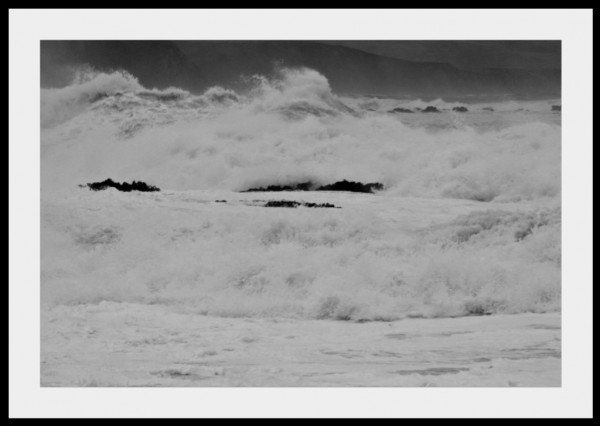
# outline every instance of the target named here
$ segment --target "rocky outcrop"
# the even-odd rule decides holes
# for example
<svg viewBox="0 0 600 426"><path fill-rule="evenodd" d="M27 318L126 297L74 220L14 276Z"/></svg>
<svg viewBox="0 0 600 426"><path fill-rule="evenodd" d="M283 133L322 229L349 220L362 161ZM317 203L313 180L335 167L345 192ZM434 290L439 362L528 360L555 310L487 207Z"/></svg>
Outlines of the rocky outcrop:
<svg viewBox="0 0 600 426"><path fill-rule="evenodd" d="M297 208L298 206L302 206L310 208L339 208L332 204L328 203L313 203L301 202L286 200L269 200L263 207L278 207L293 208Z"/></svg>
<svg viewBox="0 0 600 426"><path fill-rule="evenodd" d="M344 180L332 184L319 186L311 181L292 184L282 185L271 185L264 187L251 188L240 192L269 192L292 191L345 191L350 192L373 193L384 188L383 184L379 183L363 183Z"/></svg>
<svg viewBox="0 0 600 426"><path fill-rule="evenodd" d="M87 187L91 190L95 191L104 190L108 188L114 188L120 191L125 192L137 191L144 192L156 192L161 190L157 187L152 185L145 184L147 183L139 181L133 181L131 184L126 182L121 183L115 182L109 178L104 181L100 182L87 183L86 185L80 185L80 187Z"/></svg>
<svg viewBox="0 0 600 426"><path fill-rule="evenodd" d="M315 186L313 182L307 181L309 182L304 182L292 184L284 185L270 185L265 187L261 187L251 188L240 192L269 192L292 191L307 191L314 190Z"/></svg>
<svg viewBox="0 0 600 426"><path fill-rule="evenodd" d="M346 191L350 192L373 193L377 190L383 190L383 184L379 183L369 183L365 184L358 182L349 181L343 180L330 185L325 185L316 189L319 191Z"/></svg>
<svg viewBox="0 0 600 426"><path fill-rule="evenodd" d="M410 109L398 107L388 111L390 113L414 113L414 111Z"/></svg>

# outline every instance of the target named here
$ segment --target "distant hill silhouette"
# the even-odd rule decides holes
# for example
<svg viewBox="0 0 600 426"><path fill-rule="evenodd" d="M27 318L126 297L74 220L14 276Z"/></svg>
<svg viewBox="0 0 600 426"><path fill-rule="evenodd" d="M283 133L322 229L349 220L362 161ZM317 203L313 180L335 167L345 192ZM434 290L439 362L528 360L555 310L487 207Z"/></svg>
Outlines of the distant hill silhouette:
<svg viewBox="0 0 600 426"><path fill-rule="evenodd" d="M476 70L500 68L537 70L561 68L561 40L550 40L546 41L534 40L402 40L387 41L366 40L346 41L323 41L323 43L348 47L383 56L417 62L445 62L464 70Z"/></svg>
<svg viewBox="0 0 600 426"><path fill-rule="evenodd" d="M125 69L138 78L141 84L149 88L165 88L171 86L179 87L194 91L203 90L209 83L203 76L202 71L192 62L170 41L41 41L41 87L61 87L69 84L73 76L73 69L78 66L88 65L100 71L121 69Z"/></svg>
<svg viewBox="0 0 600 426"><path fill-rule="evenodd" d="M327 77L334 91L341 94L429 97L479 95L503 95L520 98L560 97L560 68L545 68L553 61L538 51L530 60L531 65L538 57L540 66L516 69L497 67L502 64L512 65L520 63L516 58L528 57L523 49L513 48L516 60L511 61L511 50L505 47L486 44L478 46L471 43L455 50L469 50L471 56L457 61L475 64L475 54L479 48L489 60L483 62L496 68L462 69L450 63L437 61L419 62L391 57L390 51L395 44L382 43L389 48L382 55L347 46L350 42L284 41L42 41L41 83L43 87L63 86L68 83L66 70L78 64L87 64L99 69L126 69L138 78L141 84L149 88L175 86L198 92L216 84L240 90L246 86L239 76L256 74L271 75L277 65L290 66L303 66L315 69ZM415 44L412 48L415 56L421 50L434 59L450 54L440 44L438 56L433 55L432 48L419 47L419 42L402 42ZM504 52L504 62L492 61L494 50ZM429 57L423 52L420 57Z"/></svg>

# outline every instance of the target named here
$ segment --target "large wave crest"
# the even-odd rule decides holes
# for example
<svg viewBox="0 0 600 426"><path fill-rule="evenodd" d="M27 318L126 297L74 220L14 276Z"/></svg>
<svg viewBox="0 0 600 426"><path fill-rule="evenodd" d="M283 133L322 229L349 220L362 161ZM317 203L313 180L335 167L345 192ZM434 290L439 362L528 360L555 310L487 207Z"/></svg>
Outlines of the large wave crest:
<svg viewBox="0 0 600 426"><path fill-rule="evenodd" d="M219 189L242 190L250 187L306 181L329 183L343 179L383 183L390 195L461 198L483 201L513 201L560 196L560 123L549 113L542 113L539 102L534 105L512 102L495 105L496 113L485 111L462 114L410 114L400 117L381 108L375 112L359 107L367 102L392 105L394 100L343 98L332 92L326 78L312 69L283 69L271 80L257 75L250 79L251 88L244 95L218 86L198 95L174 88L162 90L143 88L135 77L125 72L94 73L66 88L42 90L42 183L47 190L70 187L80 183L110 177L117 180L144 179L163 188L182 190L193 189ZM456 105L439 100L434 102L439 107ZM534 107L540 111L528 113L522 111Z"/></svg>

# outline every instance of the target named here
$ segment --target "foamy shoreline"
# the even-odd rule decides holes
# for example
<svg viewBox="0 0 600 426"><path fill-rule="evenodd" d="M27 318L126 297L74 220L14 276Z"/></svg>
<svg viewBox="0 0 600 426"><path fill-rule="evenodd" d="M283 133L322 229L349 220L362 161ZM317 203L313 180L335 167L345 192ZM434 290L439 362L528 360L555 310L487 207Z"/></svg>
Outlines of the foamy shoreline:
<svg viewBox="0 0 600 426"><path fill-rule="evenodd" d="M399 321L362 323L327 320L303 320L268 318L225 318L179 313L166 306L103 302L97 305L62 306L42 311L41 386L63 386L256 386L318 387L323 386L479 386L486 387L525 386L561 386L561 313L504 315L435 319L408 319Z"/></svg>

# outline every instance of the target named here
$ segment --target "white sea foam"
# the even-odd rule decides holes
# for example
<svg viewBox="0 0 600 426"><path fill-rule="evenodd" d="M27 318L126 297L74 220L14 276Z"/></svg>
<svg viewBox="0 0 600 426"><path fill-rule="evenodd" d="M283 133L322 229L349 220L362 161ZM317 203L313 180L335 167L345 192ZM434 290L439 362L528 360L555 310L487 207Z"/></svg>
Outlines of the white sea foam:
<svg viewBox="0 0 600 426"><path fill-rule="evenodd" d="M325 78L312 70L284 71L282 78L273 82L264 80L246 97L224 89L214 87L199 97L177 90L151 91L142 88L133 77L123 73L101 74L90 80L62 89L42 92L42 123L62 123L43 130L43 185L56 188L108 177L125 180L145 179L161 187L172 189L245 189L258 184L291 182L309 179L326 182L345 179L384 183L392 195L401 195L507 201L559 196L560 192L560 125L554 122L534 119L526 121L517 113L513 119L504 117L505 125L499 129L479 131L477 114L455 117L450 124L434 131L428 125L412 126L389 114L365 114L344 104L330 89ZM435 114L438 123L448 119ZM413 120L424 120L423 113Z"/></svg>
<svg viewBox="0 0 600 426"><path fill-rule="evenodd" d="M93 303L105 300L166 304L193 312L232 316L291 316L304 318L391 319L409 315L442 316L504 312L560 310L560 116L551 113L548 102L493 104L496 112L389 114L378 100L344 100L331 92L326 78L313 70L282 70L278 79L253 78L253 88L243 95L224 88L212 88L197 96L179 89L148 90L127 73L95 74L66 88L42 91L42 301L47 305ZM270 209L244 205L260 195L231 193L256 186L308 181L328 183L343 179L383 183L386 189L375 195L357 195L292 193L284 197L337 204L343 209ZM164 190L157 194L124 194L111 190L95 193L77 188L78 184L109 178L119 181L143 180ZM360 102L378 102L378 111L367 111ZM216 198L227 198L231 203L215 204ZM435 103L442 109L455 104Z"/></svg>
<svg viewBox="0 0 600 426"><path fill-rule="evenodd" d="M285 198L332 201L342 209L266 208L250 204L260 194L233 195L227 192L120 193L113 189L96 193L81 188L42 201L42 298L45 305L122 301L140 303L164 303L191 312L230 316L276 316L349 319L395 319L410 315L441 316L505 312L552 311L560 308L560 210L556 204L541 206L507 204L492 210L484 203L413 199L362 194L286 193ZM228 203L213 202L227 196Z"/></svg>

